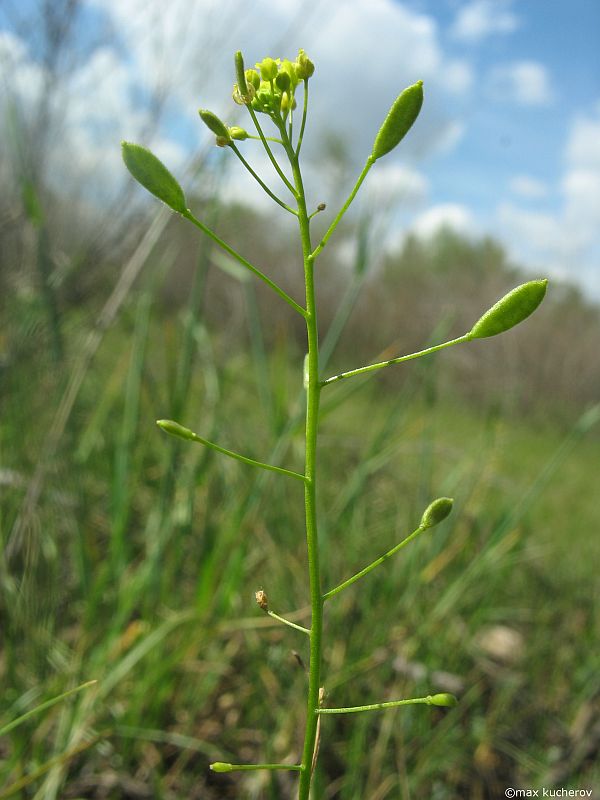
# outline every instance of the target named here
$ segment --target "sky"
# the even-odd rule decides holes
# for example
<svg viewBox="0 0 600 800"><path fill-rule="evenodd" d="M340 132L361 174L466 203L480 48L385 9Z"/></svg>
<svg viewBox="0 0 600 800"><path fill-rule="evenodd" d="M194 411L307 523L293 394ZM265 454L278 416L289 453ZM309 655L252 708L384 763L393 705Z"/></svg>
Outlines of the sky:
<svg viewBox="0 0 600 800"><path fill-rule="evenodd" d="M48 180L63 188L85 176L91 195L106 204L125 181L119 150L121 138L149 145L179 177L190 157L209 144L212 138L197 116L198 107L211 108L230 124L243 122L231 99L234 51L243 50L248 67L266 55L294 58L302 46L317 66L311 82L311 109L306 138L306 181L313 204L326 200L331 186L323 154L332 135L343 136L350 165L343 177L349 191L369 152L375 135L397 93L419 78L424 81L425 100L421 116L402 144L371 171L365 186L365 204L377 201L394 210L388 226L388 245L398 246L410 231L426 238L445 225L474 238L490 234L503 244L511 258L533 274L576 283L592 299L600 298L600 1L591 0L252 0L135 0L83 0L74 41L77 55L52 100L54 115L60 122L49 148ZM0 113L5 116L7 96L16 101L25 120L38 107L47 76L40 37L36 35L36 0L22 0L18 14L0 11ZM224 194L263 207L268 198L236 168L229 169ZM245 154L269 181L276 181L257 145L245 141ZM163 99L161 122L154 130L149 124L157 96Z"/></svg>

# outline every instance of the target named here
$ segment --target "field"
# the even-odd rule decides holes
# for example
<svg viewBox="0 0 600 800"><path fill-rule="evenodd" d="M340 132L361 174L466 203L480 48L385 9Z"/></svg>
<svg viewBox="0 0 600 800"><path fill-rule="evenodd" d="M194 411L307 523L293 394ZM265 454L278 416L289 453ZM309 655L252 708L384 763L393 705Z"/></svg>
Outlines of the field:
<svg viewBox="0 0 600 800"><path fill-rule="evenodd" d="M2 798L280 798L292 796L288 776L220 776L208 772L209 761L286 761L297 757L304 710L305 638L262 614L253 599L256 589L265 589L272 609L303 625L308 619L302 489L284 477L254 471L200 447L169 439L155 427L155 419L170 416L224 446L293 469L301 468L303 453L302 339L281 313L204 246L174 245L172 235L163 250L152 249L133 287L117 283L118 269L93 272L93 289L82 299L12 272L3 278L14 302L3 302L0 526L2 531L0 676L4 685L0 726L88 679L98 683L15 727L1 742ZM320 449L322 558L325 581L333 586L413 531L425 506L438 495L456 498L452 516L328 606L324 681L328 699L339 707L450 690L461 699L457 709L412 708L323 720L316 797L345 800L498 798L507 786L580 788L598 786L598 565L600 558L597 497L598 439L597 373L588 359L599 314L574 294L557 290L548 307L491 348L433 357L393 374L333 386L324 398ZM359 254L353 272L335 271L321 313L327 374L396 347L401 352L423 346L475 318L516 274L492 245L442 237L428 252L413 243L380 270L384 296L401 298L390 316ZM222 212L234 233L240 210ZM483 286L476 270L489 267Z"/></svg>

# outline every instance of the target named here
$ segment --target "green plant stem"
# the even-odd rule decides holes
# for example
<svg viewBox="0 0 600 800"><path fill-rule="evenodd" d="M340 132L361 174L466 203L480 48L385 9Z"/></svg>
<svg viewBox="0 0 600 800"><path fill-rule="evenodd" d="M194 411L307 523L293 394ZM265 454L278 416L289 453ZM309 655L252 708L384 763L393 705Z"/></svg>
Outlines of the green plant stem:
<svg viewBox="0 0 600 800"><path fill-rule="evenodd" d="M271 764L226 764L227 768L226 770L214 770L217 771L229 772L234 771L245 771L268 770L286 770L297 771L301 770L301 765Z"/></svg>
<svg viewBox="0 0 600 800"><path fill-rule="evenodd" d="M304 627L290 621L269 610L267 613L270 617L296 630L306 634L310 636L310 630Z"/></svg>
<svg viewBox="0 0 600 800"><path fill-rule="evenodd" d="M232 451L206 439L187 429L183 428L176 423L177 427L186 432L185 436L172 433L167 426L173 423L169 420L160 420L156 423L164 430L171 435L175 435L185 439L199 443L217 452L228 456L245 464L281 474L298 479L306 483L308 482L304 475L287 469L262 462L246 457L234 451Z"/></svg>
<svg viewBox="0 0 600 800"><path fill-rule="evenodd" d="M414 539L427 528L419 526L416 530L383 555L342 583L324 594L323 601L327 600L340 592L344 589L350 586L358 580L366 575L396 553Z"/></svg>
<svg viewBox="0 0 600 800"><path fill-rule="evenodd" d="M308 79L304 79L304 90L303 107L303 111L300 129L296 148L295 153L297 159L299 156L302 144L305 128L307 116L308 104L308 89L309 83Z"/></svg>
<svg viewBox="0 0 600 800"><path fill-rule="evenodd" d="M310 226L302 178L297 156L282 124L280 129L291 164L298 198L298 216L304 264L306 299L306 321L308 348L307 369L305 445L305 516L311 611L309 678L306 725L299 788L299 800L309 800L310 788L312 780L312 767L318 728L318 716L315 710L318 706L322 652L323 606L321 590L316 504L316 459L320 392L319 369L319 345L314 280L314 258L311 254Z"/></svg>
<svg viewBox="0 0 600 800"><path fill-rule="evenodd" d="M53 698L44 702L27 712L14 719L0 729L0 737L5 735L31 717L40 713L72 695L97 683L96 679L84 683Z"/></svg>
<svg viewBox="0 0 600 800"><path fill-rule="evenodd" d="M292 208L273 193L257 174L255 171L246 160L232 140L229 144L229 146L233 151L244 166L268 195L280 206L293 215L297 216L297 211Z"/></svg>
<svg viewBox="0 0 600 800"><path fill-rule="evenodd" d="M415 359L438 351L454 345L470 341L472 337L469 333L465 335L438 345L433 346L417 352L385 361L369 365L333 376L321 382L321 387L323 387L343 379L353 377L396 364Z"/></svg>
<svg viewBox="0 0 600 800"><path fill-rule="evenodd" d="M365 165L345 203L336 216L318 245L312 253L312 258L315 259L323 249L352 202L369 171L375 162L375 160L371 154L367 160Z"/></svg>
<svg viewBox="0 0 600 800"><path fill-rule="evenodd" d="M339 714L354 713L366 711L380 710L409 705L420 704L433 705L430 696L425 697L386 702L360 706L343 708L315 708L316 715L331 714Z"/></svg>
<svg viewBox="0 0 600 800"><path fill-rule="evenodd" d="M282 289L264 274L222 240L211 230L195 217L189 209L183 216L191 222L216 243L220 247L274 290L280 297L306 319L307 314L306 310L299 305Z"/></svg>
<svg viewBox="0 0 600 800"><path fill-rule="evenodd" d="M279 165L268 144L268 142L262 130L255 111L250 104L247 107L268 156L275 169L284 183L290 191L294 197L298 200L298 196L297 191L291 183ZM284 147L286 146L284 137L283 139Z"/></svg>

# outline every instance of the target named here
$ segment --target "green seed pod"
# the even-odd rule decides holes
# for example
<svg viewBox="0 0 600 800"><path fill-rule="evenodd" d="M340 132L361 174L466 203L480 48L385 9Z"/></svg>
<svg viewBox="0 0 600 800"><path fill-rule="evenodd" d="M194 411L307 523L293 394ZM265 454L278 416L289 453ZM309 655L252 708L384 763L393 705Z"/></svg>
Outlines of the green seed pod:
<svg viewBox="0 0 600 800"><path fill-rule="evenodd" d="M533 313L540 304L545 296L547 285L547 279L529 281L517 287L502 298L479 319L468 334L469 338L485 338L499 334L517 325Z"/></svg>
<svg viewBox="0 0 600 800"><path fill-rule="evenodd" d="M417 118L423 102L423 81L418 82L404 90L394 102L375 139L371 156L376 160L394 149L407 133Z"/></svg>
<svg viewBox="0 0 600 800"><path fill-rule="evenodd" d="M269 57L265 57L262 62L256 64L256 66L260 71L261 76L264 81L270 81L276 78L278 71L278 65L277 61Z"/></svg>
<svg viewBox="0 0 600 800"><path fill-rule="evenodd" d="M229 763L221 762L215 762L210 764L210 768L213 772L220 773L224 773L233 771L233 765Z"/></svg>
<svg viewBox="0 0 600 800"><path fill-rule="evenodd" d="M240 93L244 96L248 96L248 88L246 82L246 80L243 57L241 51L237 51L234 58L236 71L237 83Z"/></svg>
<svg viewBox="0 0 600 800"><path fill-rule="evenodd" d="M206 125L217 137L219 139L225 140L225 143L229 142L231 137L230 138L228 127L212 112L205 109L200 109L199 114L202 120Z"/></svg>
<svg viewBox="0 0 600 800"><path fill-rule="evenodd" d="M453 505L453 499L444 497L435 500L429 505L423 514L420 525L422 529L433 527L442 522L451 512Z"/></svg>
<svg viewBox="0 0 600 800"><path fill-rule="evenodd" d="M122 154L126 167L135 179L150 192L175 211L182 214L187 214L187 207L184 193L180 185L169 171L156 156L147 149L137 144L122 142Z"/></svg>
<svg viewBox="0 0 600 800"><path fill-rule="evenodd" d="M314 64L307 56L304 50L300 48L296 62L296 73L299 80L306 80L314 74L315 68Z"/></svg>
<svg viewBox="0 0 600 800"><path fill-rule="evenodd" d="M243 141L247 139L249 135L247 131L240 127L234 126L228 128L231 139Z"/></svg>
<svg viewBox="0 0 600 800"><path fill-rule="evenodd" d="M444 707L454 707L458 705L458 701L456 697L449 693L442 693L427 697L429 704Z"/></svg>
<svg viewBox="0 0 600 800"><path fill-rule="evenodd" d="M196 434L173 420L157 420L156 424L164 431L169 434L176 437L192 441L196 439Z"/></svg>
<svg viewBox="0 0 600 800"><path fill-rule="evenodd" d="M252 69L245 70L245 76L247 85L253 85L254 89L258 89L260 85L260 75L256 70Z"/></svg>

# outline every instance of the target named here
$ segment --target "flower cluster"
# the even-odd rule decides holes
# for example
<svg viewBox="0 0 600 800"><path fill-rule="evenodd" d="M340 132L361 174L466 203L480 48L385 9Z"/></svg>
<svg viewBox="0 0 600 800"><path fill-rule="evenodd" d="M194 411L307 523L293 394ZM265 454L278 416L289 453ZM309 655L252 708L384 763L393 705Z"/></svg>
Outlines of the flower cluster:
<svg viewBox="0 0 600 800"><path fill-rule="evenodd" d="M314 73L314 64L307 56L304 50L300 49L296 61L267 57L255 65L256 69L245 69L241 52L236 53L235 60L237 81L234 85L232 95L235 102L240 105L250 106L253 111L267 114L273 119L286 119L290 111L297 107L295 92L300 82L306 82ZM241 140L248 138L248 133L241 127L228 127L212 112L200 109L200 117L216 136L216 145L226 146L236 139Z"/></svg>

